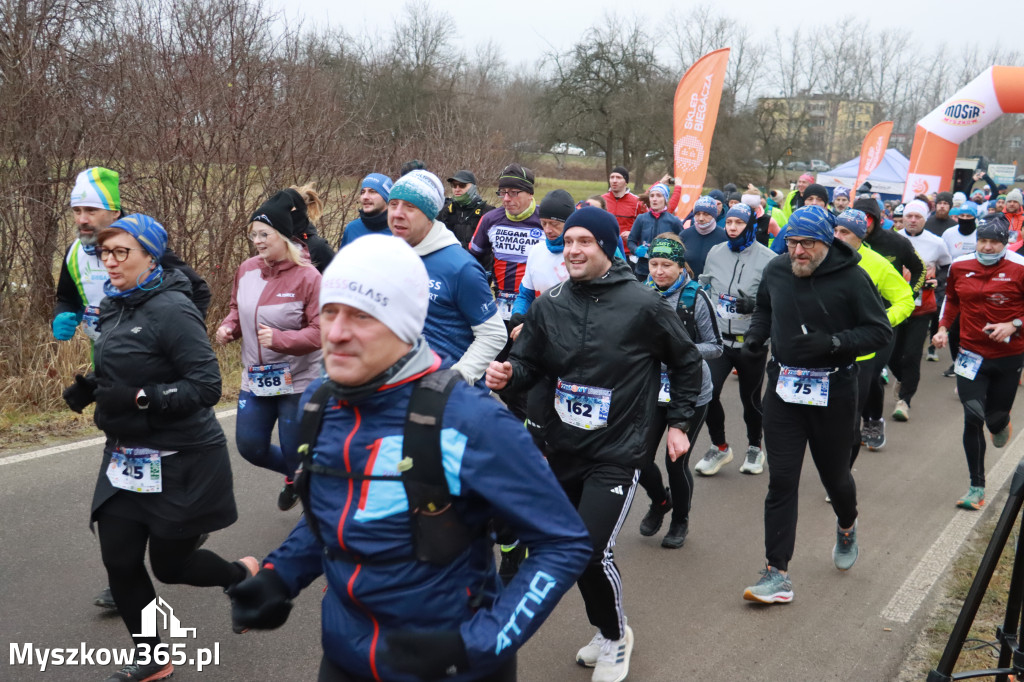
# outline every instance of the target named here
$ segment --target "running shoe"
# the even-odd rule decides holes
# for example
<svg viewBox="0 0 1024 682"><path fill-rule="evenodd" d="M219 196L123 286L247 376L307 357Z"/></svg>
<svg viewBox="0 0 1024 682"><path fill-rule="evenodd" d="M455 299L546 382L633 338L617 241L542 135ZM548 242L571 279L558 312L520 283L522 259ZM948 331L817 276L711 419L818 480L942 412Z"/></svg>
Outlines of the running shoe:
<svg viewBox="0 0 1024 682"><path fill-rule="evenodd" d="M930 345L927 350L927 361L932 362L938 362L939 358L935 347Z"/></svg>
<svg viewBox="0 0 1024 682"><path fill-rule="evenodd" d="M126 666L115 672L107 678L105 682L155 682L159 680L163 680L171 677L174 671L174 666L170 663L162 664L152 663L148 665L131 664Z"/></svg>
<svg viewBox="0 0 1024 682"><path fill-rule="evenodd" d="M604 643L608 640L598 631L594 636L590 642L579 650L576 655L576 663L584 667L594 668L600 656Z"/></svg>
<svg viewBox="0 0 1024 682"><path fill-rule="evenodd" d="M699 474L706 476L714 476L726 464L732 461L733 457L733 453L731 447L727 446L725 450L720 450L718 446L712 445L701 460L695 465L695 471Z"/></svg>
<svg viewBox="0 0 1024 682"><path fill-rule="evenodd" d="M848 570L853 566L856 561L859 552L856 534L857 521L850 530L843 530L837 525L837 540L832 553L833 558L836 568L843 571Z"/></svg>
<svg viewBox="0 0 1024 682"><path fill-rule="evenodd" d="M885 433L885 418L876 420L864 420L867 435L863 435L865 444L870 451L879 451L884 447L886 442Z"/></svg>
<svg viewBox="0 0 1024 682"><path fill-rule="evenodd" d="M900 422L905 422L909 421L910 407L908 403L904 400L898 400L896 403L895 408L892 414L893 419Z"/></svg>
<svg viewBox="0 0 1024 682"><path fill-rule="evenodd" d="M985 503L985 494L984 487L970 486L968 492L957 501L957 506L961 508L973 510L981 510Z"/></svg>
<svg viewBox="0 0 1024 682"><path fill-rule="evenodd" d="M947 378L955 376L954 365L950 365L946 370L942 372L942 376Z"/></svg>
<svg viewBox="0 0 1024 682"><path fill-rule="evenodd" d="M285 477L285 483L281 490L277 499L277 508L282 511L287 511L293 508L299 501L299 497L292 480Z"/></svg>
<svg viewBox="0 0 1024 682"><path fill-rule="evenodd" d="M518 541L510 545L500 545L501 557L498 572L503 584L507 586L518 571L519 567L528 555L527 548Z"/></svg>
<svg viewBox="0 0 1024 682"><path fill-rule="evenodd" d="M740 468L741 473L756 475L763 473L765 458L765 452L758 446L752 445L748 447L743 463Z"/></svg>
<svg viewBox="0 0 1024 682"><path fill-rule="evenodd" d="M991 433L991 439L994 447L1003 448L1007 443L1012 435L1012 423L1008 422L1006 427L998 433Z"/></svg>
<svg viewBox="0 0 1024 682"><path fill-rule="evenodd" d="M670 522L669 531L660 543L663 548L674 549L681 548L685 543L688 533L688 522Z"/></svg>
<svg viewBox="0 0 1024 682"><path fill-rule="evenodd" d="M105 609L116 610L117 607L109 586L107 586L94 598L93 603L94 605Z"/></svg>
<svg viewBox="0 0 1024 682"><path fill-rule="evenodd" d="M640 526L640 532L642 536L649 537L654 535L659 531L663 524L664 517L672 508L672 503L670 490L666 486L665 491L666 498L662 503L656 504L652 502L648 511L642 520Z"/></svg>
<svg viewBox="0 0 1024 682"><path fill-rule="evenodd" d="M605 640L602 645L601 651L595 665L591 680L595 682L623 682L628 676L630 659L634 641L632 629L626 626L624 636L618 640Z"/></svg>
<svg viewBox="0 0 1024 682"><path fill-rule="evenodd" d="M761 571L761 577L757 584L746 588L743 595L744 599L768 604L775 603L788 603L792 601L793 597L792 583L788 575L782 573L773 567L768 566Z"/></svg>

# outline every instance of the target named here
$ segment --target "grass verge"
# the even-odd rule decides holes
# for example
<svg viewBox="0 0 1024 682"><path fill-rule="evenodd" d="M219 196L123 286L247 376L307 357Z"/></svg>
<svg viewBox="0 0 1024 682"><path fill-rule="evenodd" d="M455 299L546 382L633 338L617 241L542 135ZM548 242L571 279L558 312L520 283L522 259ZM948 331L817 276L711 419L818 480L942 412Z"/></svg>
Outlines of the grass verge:
<svg viewBox="0 0 1024 682"><path fill-rule="evenodd" d="M997 496L994 502L997 506L985 521L976 528L955 560L940 589L944 592L928 620L931 624L922 631L905 660L897 682L909 682L923 680L937 666L975 576L1007 496L1003 493ZM953 672L992 668L996 666L999 652L996 642L996 630L1004 621L1015 548L1018 540L1019 520L1008 540Z"/></svg>

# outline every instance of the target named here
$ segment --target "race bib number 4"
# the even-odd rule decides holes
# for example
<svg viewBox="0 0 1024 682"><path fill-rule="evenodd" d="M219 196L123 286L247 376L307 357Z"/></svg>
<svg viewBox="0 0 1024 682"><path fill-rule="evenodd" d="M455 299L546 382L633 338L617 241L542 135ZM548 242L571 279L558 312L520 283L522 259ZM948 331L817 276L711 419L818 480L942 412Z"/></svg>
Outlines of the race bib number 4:
<svg viewBox="0 0 1024 682"><path fill-rule="evenodd" d="M250 390L254 395L264 397L271 396L286 395L294 393L292 378L289 364L285 362L266 365L251 365L247 369Z"/></svg>
<svg viewBox="0 0 1024 682"><path fill-rule="evenodd" d="M559 379L556 386L555 395L555 406L556 412L563 423L586 430L594 430L606 427L609 413L612 391L607 389L566 382Z"/></svg>
<svg viewBox="0 0 1024 682"><path fill-rule="evenodd" d="M982 356L976 353L961 348L958 353L954 366L954 371L956 375L961 376L969 380L974 380L979 370L983 360Z"/></svg>
<svg viewBox="0 0 1024 682"><path fill-rule="evenodd" d="M789 403L814 406L827 406L829 389L829 369L808 369L792 367L781 365L776 388L777 395L784 401Z"/></svg>
<svg viewBox="0 0 1024 682"><path fill-rule="evenodd" d="M99 320L99 306L86 306L83 316L83 330L87 337L94 341L98 340L100 335L98 330Z"/></svg>
<svg viewBox="0 0 1024 682"><path fill-rule="evenodd" d="M111 454L111 459L106 472L108 480L115 487L121 489L139 493L157 493L162 492L162 478L161 459L162 455L171 455L173 451L163 453L155 450L144 448L130 448L118 447Z"/></svg>

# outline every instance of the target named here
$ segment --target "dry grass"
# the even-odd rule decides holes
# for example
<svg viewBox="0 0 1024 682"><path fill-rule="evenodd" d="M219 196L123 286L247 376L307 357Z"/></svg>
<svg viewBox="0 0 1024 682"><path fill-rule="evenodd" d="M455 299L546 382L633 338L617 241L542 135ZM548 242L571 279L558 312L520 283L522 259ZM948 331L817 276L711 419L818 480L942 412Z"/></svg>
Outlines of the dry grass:
<svg viewBox="0 0 1024 682"><path fill-rule="evenodd" d="M917 643L906 660L899 677L899 681L922 680L937 666L950 634L957 619L992 534L999 514L992 515L976 529L945 579L945 593L932 614L932 624L922 632ZM998 647L985 645L996 640L996 628L1003 624L1020 522L1008 540L960 656L953 672L993 668L997 665ZM1002 495L993 502L999 505L993 512L1000 512L1006 496Z"/></svg>

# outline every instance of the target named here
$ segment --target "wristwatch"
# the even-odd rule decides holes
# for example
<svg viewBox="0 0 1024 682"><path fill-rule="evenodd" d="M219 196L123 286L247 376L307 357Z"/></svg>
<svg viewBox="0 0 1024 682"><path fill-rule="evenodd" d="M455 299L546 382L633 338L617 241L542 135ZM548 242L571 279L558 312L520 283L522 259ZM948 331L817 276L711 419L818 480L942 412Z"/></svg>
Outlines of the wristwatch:
<svg viewBox="0 0 1024 682"><path fill-rule="evenodd" d="M1011 321L1011 323L1015 329L1015 330L1019 331L1024 323L1020 318L1016 318Z"/></svg>
<svg viewBox="0 0 1024 682"><path fill-rule="evenodd" d="M135 400L136 405L140 410L144 410L148 408L150 404L150 401L144 389L140 389L137 394Z"/></svg>

